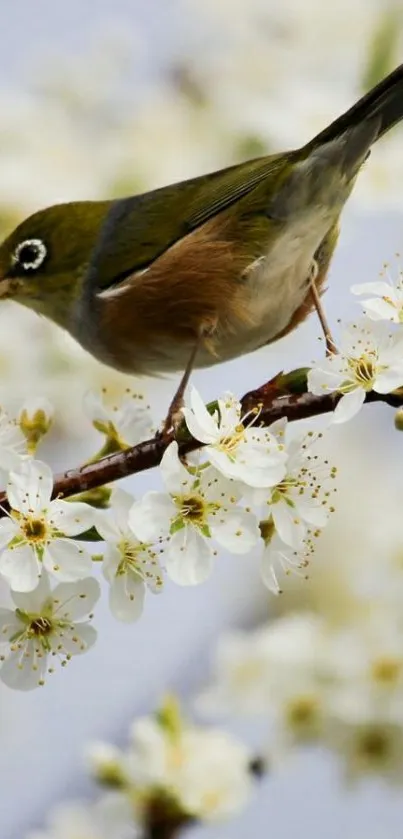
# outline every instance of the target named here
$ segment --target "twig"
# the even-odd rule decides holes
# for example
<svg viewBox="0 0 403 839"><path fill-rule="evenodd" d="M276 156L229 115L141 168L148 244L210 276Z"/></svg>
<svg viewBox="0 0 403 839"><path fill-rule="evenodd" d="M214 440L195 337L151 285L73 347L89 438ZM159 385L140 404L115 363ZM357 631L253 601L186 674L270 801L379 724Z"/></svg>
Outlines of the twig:
<svg viewBox="0 0 403 839"><path fill-rule="evenodd" d="M340 398L338 393L316 396L306 391L306 368L286 374L280 374L256 390L248 392L241 400L243 412L259 411L259 424L266 426L280 418L285 417L291 422L319 415L333 411ZM66 498L104 485L120 479L158 466L169 443L175 438L173 432L163 437L159 433L153 438L121 452L114 453L94 463L90 463L56 476L54 484L53 496ZM383 402L395 408L403 406L403 393L381 394L371 391L366 395L366 403ZM176 435L182 455L200 448L204 445L191 437L186 430L181 431ZM8 506L5 493L0 493L0 517L6 515ZM211 410L216 403L209 406Z"/></svg>

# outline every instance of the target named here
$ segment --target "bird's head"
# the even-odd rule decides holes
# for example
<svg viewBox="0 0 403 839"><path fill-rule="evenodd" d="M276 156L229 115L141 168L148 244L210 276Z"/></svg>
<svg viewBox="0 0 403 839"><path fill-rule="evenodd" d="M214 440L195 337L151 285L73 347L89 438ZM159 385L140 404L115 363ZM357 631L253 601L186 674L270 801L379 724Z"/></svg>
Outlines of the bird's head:
<svg viewBox="0 0 403 839"><path fill-rule="evenodd" d="M108 207L108 202L88 202L84 201L56 205L37 212L19 224L0 246L0 298L13 299L48 317L67 328L76 300L80 297L88 263Z"/></svg>

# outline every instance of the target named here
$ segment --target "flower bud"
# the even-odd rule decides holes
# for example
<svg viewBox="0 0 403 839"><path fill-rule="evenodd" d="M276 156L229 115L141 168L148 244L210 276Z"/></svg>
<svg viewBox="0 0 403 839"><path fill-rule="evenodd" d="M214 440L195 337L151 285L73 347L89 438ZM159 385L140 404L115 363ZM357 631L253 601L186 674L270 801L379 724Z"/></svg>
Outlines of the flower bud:
<svg viewBox="0 0 403 839"><path fill-rule="evenodd" d="M127 783L123 767L123 754L119 749L105 742L100 741L91 744L86 751L86 762L89 770L95 780L100 784L109 788L120 789L125 787Z"/></svg>
<svg viewBox="0 0 403 839"><path fill-rule="evenodd" d="M274 521L272 515L267 519L259 521L259 527L261 536L266 546L269 545L276 531Z"/></svg>
<svg viewBox="0 0 403 839"><path fill-rule="evenodd" d="M403 431L403 407L401 407L396 411L394 419L395 428L399 431Z"/></svg>
<svg viewBox="0 0 403 839"><path fill-rule="evenodd" d="M30 454L34 454L41 439L49 430L53 422L54 410L52 404L45 398L35 397L26 401L20 411L17 419L19 426L27 441L27 449Z"/></svg>
<svg viewBox="0 0 403 839"><path fill-rule="evenodd" d="M177 739L181 732L182 728L182 723L180 707L179 703L175 696L171 695L167 695L162 705L158 710L155 715L156 720L160 726L172 740Z"/></svg>

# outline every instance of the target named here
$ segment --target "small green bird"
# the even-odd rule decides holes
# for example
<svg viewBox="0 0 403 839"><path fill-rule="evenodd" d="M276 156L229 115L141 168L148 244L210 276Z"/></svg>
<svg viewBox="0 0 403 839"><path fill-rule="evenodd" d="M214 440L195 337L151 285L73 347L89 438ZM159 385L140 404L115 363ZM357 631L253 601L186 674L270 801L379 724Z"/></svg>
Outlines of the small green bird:
<svg viewBox="0 0 403 839"><path fill-rule="evenodd" d="M303 320L312 309L311 283L321 292L338 236L340 214L373 143L403 118L403 64L303 148L267 156L140 195L110 201L65 203L41 210L22 222L0 246L0 297L14 299L67 329L85 348L102 361L127 373L156 374L179 370L190 370L192 365L207 366L248 353L281 337Z"/></svg>

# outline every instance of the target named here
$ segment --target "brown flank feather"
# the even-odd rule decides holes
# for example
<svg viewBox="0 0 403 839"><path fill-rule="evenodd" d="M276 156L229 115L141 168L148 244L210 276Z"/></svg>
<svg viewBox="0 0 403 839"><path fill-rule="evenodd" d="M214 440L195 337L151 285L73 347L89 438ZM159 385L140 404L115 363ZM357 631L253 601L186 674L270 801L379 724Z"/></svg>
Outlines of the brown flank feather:
<svg viewBox="0 0 403 839"><path fill-rule="evenodd" d="M116 351L116 323L123 343L126 334L132 346L134 339L139 347L150 345L150 334L154 337L156 343L163 343L166 336L179 342L192 343L205 331L207 345L213 353L212 332L216 329L221 333L236 331L237 324L252 322L245 304L243 281L239 279L249 260L230 236L230 219L215 218L179 241L162 254L147 270L131 277L118 289L106 296L107 306L103 306L103 335L111 329L111 337ZM124 294L126 306L121 305Z"/></svg>

